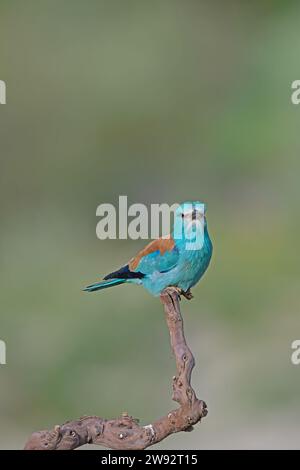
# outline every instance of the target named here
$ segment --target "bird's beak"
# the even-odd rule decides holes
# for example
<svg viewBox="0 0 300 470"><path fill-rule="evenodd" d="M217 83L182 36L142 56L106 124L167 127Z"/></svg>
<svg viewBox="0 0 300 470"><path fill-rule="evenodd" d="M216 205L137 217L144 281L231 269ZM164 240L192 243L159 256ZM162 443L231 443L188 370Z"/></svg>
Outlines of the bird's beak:
<svg viewBox="0 0 300 470"><path fill-rule="evenodd" d="M192 220L196 220L198 217L198 212L195 208L192 212Z"/></svg>
<svg viewBox="0 0 300 470"><path fill-rule="evenodd" d="M204 219L205 221L205 211L200 211L196 209L194 209L192 213L192 220L197 220L197 219L199 220Z"/></svg>

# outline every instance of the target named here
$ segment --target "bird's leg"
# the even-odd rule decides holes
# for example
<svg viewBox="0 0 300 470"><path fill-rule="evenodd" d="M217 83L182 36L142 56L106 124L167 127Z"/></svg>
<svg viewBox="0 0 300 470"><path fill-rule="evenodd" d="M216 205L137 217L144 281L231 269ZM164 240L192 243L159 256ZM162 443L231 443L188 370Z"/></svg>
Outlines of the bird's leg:
<svg viewBox="0 0 300 470"><path fill-rule="evenodd" d="M170 293L175 291L177 294L180 301L181 299L182 289L178 288L180 287L174 286L169 286L167 289Z"/></svg>
<svg viewBox="0 0 300 470"><path fill-rule="evenodd" d="M176 286L170 286L167 288L169 291L170 292L174 292L174 290L177 294L180 301L181 300L181 296L185 297L187 300L191 300L194 297L190 289L189 287L189 289L185 291L182 289Z"/></svg>
<svg viewBox="0 0 300 470"><path fill-rule="evenodd" d="M194 297L190 289L190 288L186 291L181 290L181 295L183 295L187 300L191 300Z"/></svg>

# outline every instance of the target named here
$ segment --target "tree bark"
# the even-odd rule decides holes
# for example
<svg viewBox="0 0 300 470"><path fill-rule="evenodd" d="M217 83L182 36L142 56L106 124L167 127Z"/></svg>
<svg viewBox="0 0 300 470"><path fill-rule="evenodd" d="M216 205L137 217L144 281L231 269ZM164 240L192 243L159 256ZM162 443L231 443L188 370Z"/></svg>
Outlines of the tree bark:
<svg viewBox="0 0 300 470"><path fill-rule="evenodd" d="M207 408L205 403L197 398L191 384L191 374L195 363L194 358L186 342L183 327L183 322L180 310L178 293L174 288L168 288L163 291L160 297L163 304L168 328L170 333L171 346L175 356L177 373L173 378L173 394L172 399L181 405L176 409L172 410L165 416L158 419L151 424L140 426L139 421L126 413L115 419L106 419L96 416L86 416L56 426L51 430L34 432L30 437L25 446L25 450L71 450L86 444L100 445L112 449L124 450L135 449L144 449L161 441L168 436L176 432L193 430L193 425L199 422L207 413Z"/></svg>

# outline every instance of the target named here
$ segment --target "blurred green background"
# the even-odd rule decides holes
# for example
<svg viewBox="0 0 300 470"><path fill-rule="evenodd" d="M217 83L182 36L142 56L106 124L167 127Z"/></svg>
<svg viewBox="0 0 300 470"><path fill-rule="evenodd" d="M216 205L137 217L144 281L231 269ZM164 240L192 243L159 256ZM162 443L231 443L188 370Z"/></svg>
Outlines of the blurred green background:
<svg viewBox="0 0 300 470"><path fill-rule="evenodd" d="M215 250L212 263L203 281L194 289L195 300L182 303L187 338L198 362L192 379L198 396L208 401L209 415L192 433L182 433L167 439L157 448L299 448L300 394L300 367L291 365L291 342L299 337L300 286L298 244L299 236L300 108L291 104L291 82L299 77L299 34L300 4L292 1L155 1L0 0L0 77L7 85L7 106L0 106L1 304L0 338L7 342L7 365L0 367L0 448L22 448L30 433L88 413L114 418L125 410L146 424L173 408L170 382L175 368L169 345L168 333L159 301L137 286L123 286L93 295L83 293L80 288L126 262L146 241L101 241L96 238L96 207L103 202L117 203L119 194L128 195L129 203L178 202L196 198L208 203L208 223Z"/></svg>

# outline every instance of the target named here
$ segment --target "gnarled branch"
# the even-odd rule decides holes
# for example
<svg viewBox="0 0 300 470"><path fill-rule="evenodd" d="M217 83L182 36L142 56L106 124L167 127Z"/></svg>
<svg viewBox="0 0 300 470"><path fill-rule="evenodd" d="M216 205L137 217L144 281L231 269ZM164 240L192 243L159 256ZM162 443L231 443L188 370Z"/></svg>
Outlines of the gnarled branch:
<svg viewBox="0 0 300 470"><path fill-rule="evenodd" d="M105 419L95 416L87 416L55 426L53 430L46 430L33 433L25 445L25 450L71 450L86 444L92 444L101 445L113 449L125 450L134 449L144 449L162 440L173 433L192 430L192 426L199 422L207 413L206 404L197 398L191 384L191 374L195 363L194 358L186 342L183 327L183 322L180 310L178 294L174 288L167 288L161 295L161 300L163 304L167 323L169 329L172 349L176 360L177 375L173 377L173 400L179 403L179 408L171 411L165 416L148 425L140 426L138 420L123 412L121 417L114 419Z"/></svg>

